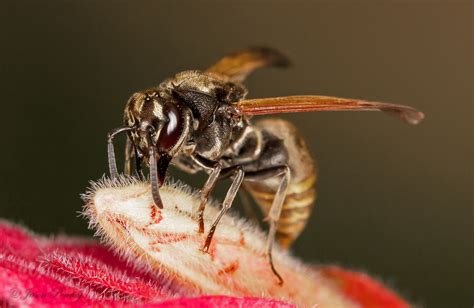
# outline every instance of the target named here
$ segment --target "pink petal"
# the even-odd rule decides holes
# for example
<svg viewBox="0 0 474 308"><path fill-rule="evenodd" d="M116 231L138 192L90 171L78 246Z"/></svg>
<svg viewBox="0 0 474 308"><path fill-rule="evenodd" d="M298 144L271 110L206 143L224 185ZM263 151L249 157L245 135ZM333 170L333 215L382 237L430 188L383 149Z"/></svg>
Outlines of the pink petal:
<svg viewBox="0 0 474 308"><path fill-rule="evenodd" d="M99 305L124 307L138 303L148 307L208 307L212 306L249 307L290 307L290 305L274 300L254 298L237 298L224 296L176 297L185 295L190 296L196 295L179 288L177 284L170 283L164 275L150 274L148 270L129 264L123 259L117 256L107 248L94 241L67 237L49 238L34 235L21 227L0 220L0 303L1 307L11 305L16 306L49 307L61 305L82 307Z"/></svg>

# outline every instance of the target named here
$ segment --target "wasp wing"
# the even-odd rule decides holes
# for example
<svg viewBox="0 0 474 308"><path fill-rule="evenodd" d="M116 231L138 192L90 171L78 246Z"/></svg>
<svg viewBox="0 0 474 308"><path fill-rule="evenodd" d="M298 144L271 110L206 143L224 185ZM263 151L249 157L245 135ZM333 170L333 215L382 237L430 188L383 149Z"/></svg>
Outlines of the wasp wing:
<svg viewBox="0 0 474 308"><path fill-rule="evenodd" d="M225 76L234 82L241 82L251 73L256 69L270 66L285 67L289 65L289 61L286 56L274 49L266 47L252 47L229 54L207 69L207 72Z"/></svg>
<svg viewBox="0 0 474 308"><path fill-rule="evenodd" d="M397 118L404 122L412 125L416 125L424 118L424 114L418 110L408 106L386 103L366 101L364 100L342 98L326 96L289 96L283 97L252 99L243 100L235 104L237 108L243 115L261 115L281 113L306 112L319 111L381 111Z"/></svg>

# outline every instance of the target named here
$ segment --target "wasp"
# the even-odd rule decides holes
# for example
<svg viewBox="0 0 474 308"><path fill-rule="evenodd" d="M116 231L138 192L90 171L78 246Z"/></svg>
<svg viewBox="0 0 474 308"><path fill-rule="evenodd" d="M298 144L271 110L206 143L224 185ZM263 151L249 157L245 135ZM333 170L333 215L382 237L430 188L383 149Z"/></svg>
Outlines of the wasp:
<svg viewBox="0 0 474 308"><path fill-rule="evenodd" d="M183 171L193 174L200 171L207 172L208 178L200 192L200 206L198 210L198 232L204 233L203 217L207 201L218 181L227 178L231 178L231 184L223 201L221 210L208 231L202 251L208 251L215 231L221 218L228 211L241 187L251 194L266 216L269 226L266 249L271 269L282 284L283 280L274 267L272 260L272 246L275 240L284 248L288 248L304 229L314 205L316 197L316 168L314 160L305 142L294 125L282 119L270 118L254 122L252 116L297 112L328 111L380 111L413 125L418 124L424 117L422 112L407 106L385 103L325 96L294 96L252 99L246 99L247 90L242 83L248 75L258 68L273 66L284 67L289 65L288 59L277 50L263 47L253 47L229 54L204 71L192 70L182 72L156 86L132 95L126 104L124 112L123 126L112 130L108 135L108 162L112 179L118 176L113 144L114 137L120 133L126 133L125 173L131 175L134 160L136 174L142 174L142 165L148 166L153 200L157 207L163 208L159 190L165 179L170 163Z"/></svg>

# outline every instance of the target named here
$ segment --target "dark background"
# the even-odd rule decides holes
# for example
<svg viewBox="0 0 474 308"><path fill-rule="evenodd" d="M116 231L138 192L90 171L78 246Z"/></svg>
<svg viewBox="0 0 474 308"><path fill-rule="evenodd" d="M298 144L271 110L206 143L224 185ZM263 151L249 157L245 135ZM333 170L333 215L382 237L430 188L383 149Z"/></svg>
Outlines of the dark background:
<svg viewBox="0 0 474 308"><path fill-rule="evenodd" d="M99 178L106 170L106 132L121 124L123 106L131 93L157 84L165 78L185 69L205 68L229 51L252 45L274 46L292 58L294 65L286 71L273 69L260 70L248 79L249 97L260 97L299 94L319 94L370 99L412 105L424 111L428 117L419 127L410 127L378 113L319 113L284 116L298 124L320 166L319 197L317 207L308 227L294 246L294 254L308 262L332 263L367 272L381 278L413 302L431 307L467 307L473 305L473 249L472 159L473 155L472 98L473 71L472 58L472 2L442 3L417 2L353 3L309 3L289 1L271 1L224 3L217 1L137 2L59 1L3 2L0 11L1 131L0 216L24 224L38 232L46 233L91 234L85 221L76 216L82 205L79 194L84 191L89 180ZM205 177L177 175L196 188L202 185Z"/></svg>

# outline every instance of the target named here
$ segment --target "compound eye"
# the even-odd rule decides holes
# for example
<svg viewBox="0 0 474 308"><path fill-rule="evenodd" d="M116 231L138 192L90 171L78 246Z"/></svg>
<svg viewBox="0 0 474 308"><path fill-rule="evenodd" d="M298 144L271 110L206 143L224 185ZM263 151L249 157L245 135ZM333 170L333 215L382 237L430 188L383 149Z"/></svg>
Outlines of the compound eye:
<svg viewBox="0 0 474 308"><path fill-rule="evenodd" d="M160 134L158 142L160 150L163 151L170 150L178 141L182 133L183 129L183 123L184 121L182 112L179 107L174 104L170 103L165 105L165 113L168 119L163 128Z"/></svg>

